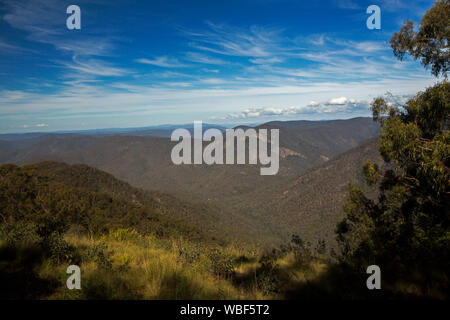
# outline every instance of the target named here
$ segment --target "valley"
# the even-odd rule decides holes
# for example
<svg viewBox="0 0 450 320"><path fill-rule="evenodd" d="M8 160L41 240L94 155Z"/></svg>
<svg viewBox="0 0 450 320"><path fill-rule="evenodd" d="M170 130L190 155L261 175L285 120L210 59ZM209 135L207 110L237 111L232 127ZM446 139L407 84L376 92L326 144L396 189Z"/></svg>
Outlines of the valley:
<svg viewBox="0 0 450 320"><path fill-rule="evenodd" d="M347 181L359 181L360 175L354 168L361 168L362 163L370 158L378 158L374 140L364 141L377 135L380 127L369 118L356 118L347 120L323 121L304 121L270 122L254 128L276 128L280 130L280 170L276 176L260 176L258 165L174 165L169 157L174 143L167 138L148 135L142 136L140 129L135 136L130 129L126 135L103 135L75 133L13 136L0 137L1 163L30 164L45 161L56 161L71 164L83 164L105 171L135 187L152 192L159 192L172 195L183 200L201 204L202 210L180 212L174 209L171 214L188 222L231 238L235 237L247 241L265 244L278 244L289 239L292 233L301 232L305 240L314 241L323 238L332 245L334 241L334 224L342 215L341 209ZM324 228L324 220L328 227Z"/></svg>

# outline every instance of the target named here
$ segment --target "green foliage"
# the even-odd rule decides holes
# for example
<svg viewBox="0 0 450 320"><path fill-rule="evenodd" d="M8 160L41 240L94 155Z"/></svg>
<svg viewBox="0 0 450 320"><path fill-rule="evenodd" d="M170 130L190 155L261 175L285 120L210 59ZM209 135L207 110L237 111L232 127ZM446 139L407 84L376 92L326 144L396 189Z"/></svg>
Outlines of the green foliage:
<svg viewBox="0 0 450 320"><path fill-rule="evenodd" d="M45 256L49 257L52 262L58 264L65 262L71 262L74 257L74 249L68 242L64 240L63 235L55 231L50 234L42 233L42 226L39 226L31 222L20 221L16 223L10 223L0 224L0 239L5 240L8 245L13 248L24 246L30 246L40 248Z"/></svg>
<svg viewBox="0 0 450 320"><path fill-rule="evenodd" d="M199 244L189 245L183 244L185 245L179 245L178 248L179 259L184 263L193 264L200 260L201 253L203 249ZM215 268L213 266L213 274Z"/></svg>
<svg viewBox="0 0 450 320"><path fill-rule="evenodd" d="M224 278L225 279L230 278L234 271L234 260L232 256L223 250L219 248L213 248L207 252L207 256L210 262L210 272L216 276L220 278Z"/></svg>
<svg viewBox="0 0 450 320"><path fill-rule="evenodd" d="M87 232L90 236L103 234L111 230L116 230L112 237L136 237L138 231L144 234L155 234L162 238L177 235L210 243L211 237L183 222L161 213L159 209L152 206L151 201L143 196L139 196L141 201L150 203L148 206L133 200L140 191L129 186L122 186L120 182L106 174L108 179L104 178L97 170L85 172L64 164L54 163L55 167L52 172L49 162L35 165L17 166L8 164L0 166L0 224L16 224L20 222L35 224L39 237L48 238L54 232L62 234L70 228ZM81 180L85 178L89 181L99 177L94 191L81 184ZM116 193L104 193L99 191L110 188ZM67 169L71 174L59 174L62 169ZM134 228L134 234L130 234L131 230L126 228ZM124 198L127 194L131 200Z"/></svg>
<svg viewBox="0 0 450 320"><path fill-rule="evenodd" d="M377 183L379 181L380 177L380 170L377 164L369 160L363 165L363 171L365 178L366 176L366 181L369 185L373 185Z"/></svg>
<svg viewBox="0 0 450 320"><path fill-rule="evenodd" d="M372 104L373 118L381 124L381 136L377 147L383 158L391 166L383 172L373 163L367 163L363 169L368 183L379 187L379 195L376 201L366 196L360 188L350 185L349 194L344 206L346 217L337 227L338 240L341 246L342 260L360 270L371 264L381 265L385 275L385 283L391 284L401 281L409 281L418 285L422 294L429 294L431 287L440 294L449 293L450 247L450 136L448 129L450 118L450 84L445 80L417 94L403 106L394 105L381 98L375 99ZM446 73L448 69L449 1L436 1L433 8L429 9L421 21L421 27L417 35L412 29L412 23L407 23L398 34L394 35L392 42L395 54L402 58L407 51L416 58L421 56L423 65L432 65L433 74Z"/></svg>
<svg viewBox="0 0 450 320"><path fill-rule="evenodd" d="M369 185L379 184L378 202L365 196L361 189L350 185L348 198L344 205L346 217L338 226L337 232L343 255L348 260L363 265L374 263L385 263L392 268L401 265L405 271L408 265L413 266L426 276L435 279L443 276L442 287L448 286L446 274L450 267L449 237L450 233L450 183L450 135L448 131L448 125L450 110L450 84L444 81L418 94L401 108L383 109L387 102L381 103L379 98L372 105L374 116L382 125L378 149L386 162L390 163L390 168L382 172L376 164L369 162L362 168Z"/></svg>
<svg viewBox="0 0 450 320"><path fill-rule="evenodd" d="M108 250L108 247L106 243L100 242L99 242L90 247L89 248L87 252L85 257L87 261L93 260L94 261L102 268L107 270L111 270L112 268L112 262L111 255L112 257L112 252Z"/></svg>
<svg viewBox="0 0 450 320"><path fill-rule="evenodd" d="M310 243L306 242L305 242L301 239L299 235L295 234L293 236L292 234L291 242L289 247L289 251L293 253L296 260L298 264L304 266L308 266L312 260L312 256L310 248Z"/></svg>
<svg viewBox="0 0 450 320"><path fill-rule="evenodd" d="M344 204L344 211L346 214L345 218L338 224L336 229L337 237L342 255L342 258L347 259L353 257L359 248L367 250L368 247L373 253L376 249L370 236L374 233L374 223L371 214L375 205L374 202L366 197L361 189L349 184L349 194Z"/></svg>
<svg viewBox="0 0 450 320"><path fill-rule="evenodd" d="M186 221L181 229L185 233L190 229L189 239L195 237L203 242L215 242L238 239L273 245L288 241L290 234L301 230L302 236L312 242L316 240L318 234L332 242L332 232L336 222L341 216L340 204L345 190L339 186L355 178L354 162L361 156L366 156L367 151L355 150L352 159L347 163L335 163L329 171L327 165L331 164L332 158L379 134L379 125L368 118L356 118L347 120L317 121L292 121L267 123L280 128L280 174L269 178L260 176L258 167L253 165L233 166L170 166L170 151L173 145L168 139L150 136L80 135L52 134L30 139L20 135L14 136L15 142L0 143L0 161L19 164L34 163L43 159L51 159L73 164L49 161L34 166L38 175L48 175L52 181L99 194L104 193L115 199L121 198L138 206L145 206L166 217ZM152 231L163 237L169 237L174 228L165 228L161 220L156 222ZM314 181L292 185L293 179L303 174ZM102 232L102 224L100 219L90 230L90 236ZM306 171L321 164L328 170L314 170L315 178ZM286 190L286 201L279 201L279 197ZM132 226L139 232L143 231L138 223ZM326 197L316 197L316 194L331 195ZM2 135L0 139L8 139L8 135ZM131 185L140 187L146 190L136 188Z"/></svg>
<svg viewBox="0 0 450 320"><path fill-rule="evenodd" d="M13 245L20 242L30 243L31 244L36 243L40 243L42 240L38 233L38 227L36 224L27 222L20 221L17 223L8 223L0 224L0 239L5 240L8 244Z"/></svg>
<svg viewBox="0 0 450 320"><path fill-rule="evenodd" d="M50 259L56 263L59 264L64 262L71 263L74 257L75 248L70 245L67 241L65 241L62 235L54 231L47 239L46 237L44 244L47 248L50 254Z"/></svg>
<svg viewBox="0 0 450 320"><path fill-rule="evenodd" d="M279 292L281 284L280 275L280 270L276 261L276 255L270 254L266 254L261 257L259 261L260 265L256 272L257 285L259 290L265 295L273 294Z"/></svg>
<svg viewBox="0 0 450 320"><path fill-rule="evenodd" d="M436 77L440 74L446 76L449 68L449 62L450 58L449 45L450 31L449 27L450 15L450 0L439 0L434 3L434 6L427 11L419 23L418 31L414 31L414 23L407 19L399 32L394 34L390 41L394 54L402 60L407 52L415 59L420 59L421 63L426 67L431 66L432 72Z"/></svg>

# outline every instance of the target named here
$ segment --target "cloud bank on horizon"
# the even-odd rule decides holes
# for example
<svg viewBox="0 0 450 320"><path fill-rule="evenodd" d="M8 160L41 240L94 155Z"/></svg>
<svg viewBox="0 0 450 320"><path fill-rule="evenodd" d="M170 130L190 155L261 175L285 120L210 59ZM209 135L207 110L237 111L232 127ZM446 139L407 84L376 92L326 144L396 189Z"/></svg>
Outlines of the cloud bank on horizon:
<svg viewBox="0 0 450 320"><path fill-rule="evenodd" d="M206 4L202 1L161 1L145 3L138 1L75 1L81 9L81 30L67 30L66 23L68 2L56 0L0 0L0 133L143 126L167 123L185 123L197 120L231 123L253 122L278 119L331 119L370 115L368 108L371 99L388 92L406 97L436 82L417 62L395 60L388 43L392 33L398 30L405 19L417 21L432 4L432 0L361 1L329 0L311 2L288 0L213 1ZM381 30L369 30L366 26L366 7L375 3L381 7Z"/></svg>

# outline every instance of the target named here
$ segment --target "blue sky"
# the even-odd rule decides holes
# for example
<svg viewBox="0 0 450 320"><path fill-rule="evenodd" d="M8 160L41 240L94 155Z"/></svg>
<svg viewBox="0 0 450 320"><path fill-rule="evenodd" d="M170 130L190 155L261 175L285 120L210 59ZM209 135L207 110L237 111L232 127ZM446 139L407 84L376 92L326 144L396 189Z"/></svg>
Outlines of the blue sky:
<svg viewBox="0 0 450 320"><path fill-rule="evenodd" d="M255 123L278 119L332 119L371 115L367 105L373 98L389 91L403 99L436 82L417 62L409 60L402 62L395 59L388 43L393 32L398 31L405 19L417 21L432 4L431 0L407 0L360 1L350 0L304 1L248 0L206 1L116 1L0 0L0 133L146 126L171 123L190 123L196 120L220 124ZM81 9L81 30L68 30L66 26L66 7L76 3ZM371 3L381 7L381 30L368 30L366 9Z"/></svg>

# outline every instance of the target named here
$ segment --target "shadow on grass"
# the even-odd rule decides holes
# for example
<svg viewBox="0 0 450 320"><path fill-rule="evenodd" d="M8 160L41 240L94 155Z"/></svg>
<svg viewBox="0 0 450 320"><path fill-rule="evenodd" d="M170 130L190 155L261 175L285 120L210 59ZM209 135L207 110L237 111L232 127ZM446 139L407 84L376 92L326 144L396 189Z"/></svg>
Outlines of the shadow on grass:
<svg viewBox="0 0 450 320"><path fill-rule="evenodd" d="M5 300L40 299L49 295L56 289L59 284L55 281L40 278L36 272L36 268L40 266L45 258L45 254L41 248L32 246L26 247L0 246L0 299Z"/></svg>
<svg viewBox="0 0 450 320"><path fill-rule="evenodd" d="M143 298L132 285L123 279L117 271L113 271L110 273L104 270L99 270L87 278L83 283L81 294L81 299L96 300L109 300L113 299L130 300L138 300Z"/></svg>
<svg viewBox="0 0 450 320"><path fill-rule="evenodd" d="M327 270L311 280L300 283L290 285L283 295L283 299L296 300L398 300L421 299L425 298L412 293L399 292L401 291L394 292L390 290L392 279L382 282L382 290L368 290L366 282L369 275L363 270L358 271L345 264L334 264L328 266Z"/></svg>
<svg viewBox="0 0 450 320"><path fill-rule="evenodd" d="M185 275L181 273L173 273L169 275L166 275L162 281L161 285L157 299L167 300L170 299L198 299L199 291L199 287L194 283Z"/></svg>

